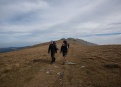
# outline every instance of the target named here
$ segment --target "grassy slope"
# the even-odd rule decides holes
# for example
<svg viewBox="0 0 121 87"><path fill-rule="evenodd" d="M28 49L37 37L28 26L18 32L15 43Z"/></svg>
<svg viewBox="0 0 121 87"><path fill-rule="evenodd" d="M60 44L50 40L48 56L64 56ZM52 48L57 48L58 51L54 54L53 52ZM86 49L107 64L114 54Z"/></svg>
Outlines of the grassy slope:
<svg viewBox="0 0 121 87"><path fill-rule="evenodd" d="M47 54L48 44L42 44L44 45L39 45L19 51L12 52L0 54L0 87L57 87L61 86L66 87L120 87L121 85L121 70L120 66L121 60L121 46L110 46L83 46L74 44L70 44L69 52L67 57L67 61L75 62L77 64L75 65L62 65L62 61L63 61L62 55L58 52L56 55L56 63L52 65L50 64L49 64L51 60L49 54ZM58 46L60 49L61 43L62 41L58 41ZM115 66L111 66L111 64L115 64Z"/></svg>

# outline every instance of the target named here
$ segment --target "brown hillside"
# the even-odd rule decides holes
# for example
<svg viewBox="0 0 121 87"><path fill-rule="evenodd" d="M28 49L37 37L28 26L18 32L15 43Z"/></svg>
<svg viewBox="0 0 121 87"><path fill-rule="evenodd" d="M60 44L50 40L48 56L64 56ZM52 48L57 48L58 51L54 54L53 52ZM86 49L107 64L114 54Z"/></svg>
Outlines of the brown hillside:
<svg viewBox="0 0 121 87"><path fill-rule="evenodd" d="M51 57L50 59L50 54L47 53L49 43L39 44L32 47L17 51L10 52L6 53L1 53L0 56L0 87L120 87L121 85L121 45L115 45L95 46L83 46L73 42L72 44L70 41L70 46L69 51L67 57L67 61L75 63L77 63L73 65L71 64L62 65L63 60L62 55L58 52L56 55L56 60L55 64L50 65ZM61 40L57 42L58 47L59 49L62 43L62 42Z"/></svg>

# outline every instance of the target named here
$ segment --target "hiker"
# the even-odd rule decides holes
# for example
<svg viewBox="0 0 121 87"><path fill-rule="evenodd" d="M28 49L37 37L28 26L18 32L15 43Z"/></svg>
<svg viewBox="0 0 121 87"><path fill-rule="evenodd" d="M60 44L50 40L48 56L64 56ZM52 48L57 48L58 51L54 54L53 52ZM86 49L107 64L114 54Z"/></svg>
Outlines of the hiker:
<svg viewBox="0 0 121 87"><path fill-rule="evenodd" d="M68 44L66 40L63 41L63 42L66 46L68 49L70 45Z"/></svg>
<svg viewBox="0 0 121 87"><path fill-rule="evenodd" d="M61 47L60 54L61 52L64 58L63 65L66 63L66 59L67 51L68 53L67 47L65 43L64 44L63 42Z"/></svg>
<svg viewBox="0 0 121 87"><path fill-rule="evenodd" d="M52 59L51 64L53 64L54 63L56 59L55 58L55 53L57 53L57 49L55 44L54 41L51 41L51 45L50 43L48 50L48 52L49 54L51 50L51 57Z"/></svg>

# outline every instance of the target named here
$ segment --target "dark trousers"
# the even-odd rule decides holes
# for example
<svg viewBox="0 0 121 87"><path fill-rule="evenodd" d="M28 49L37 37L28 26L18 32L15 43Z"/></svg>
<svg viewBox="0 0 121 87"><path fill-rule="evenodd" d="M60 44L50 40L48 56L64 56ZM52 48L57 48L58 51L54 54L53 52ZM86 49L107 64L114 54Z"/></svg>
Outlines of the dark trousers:
<svg viewBox="0 0 121 87"><path fill-rule="evenodd" d="M63 57L66 57L67 53L68 52L63 52Z"/></svg>
<svg viewBox="0 0 121 87"><path fill-rule="evenodd" d="M55 62L55 53L51 53L52 63Z"/></svg>

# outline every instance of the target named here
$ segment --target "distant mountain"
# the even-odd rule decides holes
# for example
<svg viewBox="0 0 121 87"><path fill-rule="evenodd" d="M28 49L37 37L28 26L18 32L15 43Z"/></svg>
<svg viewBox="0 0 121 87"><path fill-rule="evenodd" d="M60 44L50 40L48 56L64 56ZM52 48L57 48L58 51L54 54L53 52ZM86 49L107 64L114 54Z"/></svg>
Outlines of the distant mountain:
<svg viewBox="0 0 121 87"><path fill-rule="evenodd" d="M93 46L97 45L97 44L85 41L81 39L68 38L67 41L71 43L74 43L80 45L89 46Z"/></svg>
<svg viewBox="0 0 121 87"><path fill-rule="evenodd" d="M19 50L24 48L28 48L26 47L9 47L7 48L0 48L0 53L3 53L13 51Z"/></svg>
<svg viewBox="0 0 121 87"><path fill-rule="evenodd" d="M56 42L58 44L63 42L63 40L67 40L68 43L73 44L81 45L86 46L95 46L99 44L92 43L87 41L85 41L81 39L67 38L68 39L63 38L54 42ZM37 44L30 47L36 47L45 45L49 45L50 43L51 42L47 42L45 43Z"/></svg>
<svg viewBox="0 0 121 87"><path fill-rule="evenodd" d="M20 47L12 47L4 48L0 48L0 53L3 53L13 51L19 50L25 48L32 47L36 47L42 45L40 46L45 45L49 45L50 43L51 42L47 42L45 43L37 44L32 46ZM86 46L93 46L97 45L97 44L85 41L81 39L67 38L69 39L66 39L68 42L69 43L81 45ZM63 41L65 39L63 38L60 40L55 41L58 43L59 41L59 43Z"/></svg>

